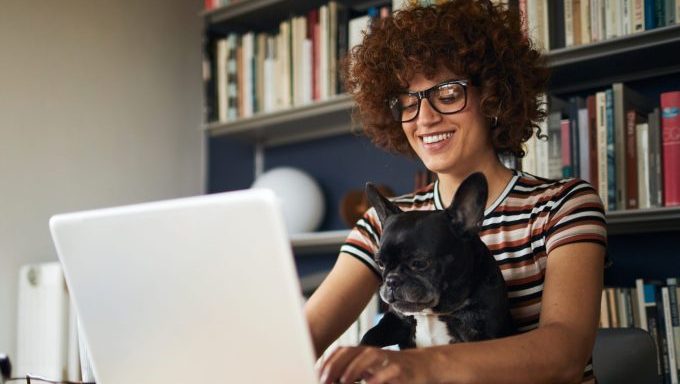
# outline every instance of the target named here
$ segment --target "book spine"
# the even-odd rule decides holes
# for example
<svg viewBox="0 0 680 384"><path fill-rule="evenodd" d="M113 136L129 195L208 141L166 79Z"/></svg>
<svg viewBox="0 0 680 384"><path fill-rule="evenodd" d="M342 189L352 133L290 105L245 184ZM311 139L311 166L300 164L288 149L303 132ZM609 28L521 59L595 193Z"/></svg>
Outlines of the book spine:
<svg viewBox="0 0 680 384"><path fill-rule="evenodd" d="M596 94L597 112L597 155L598 173L598 192L605 208L605 209L609 209L608 197L608 172L607 149L607 125L606 102L606 96L605 92L599 92Z"/></svg>
<svg viewBox="0 0 680 384"><path fill-rule="evenodd" d="M626 162L625 170L626 172L626 193L627 199L626 204L626 208L630 209L634 209L638 208L638 179L637 166L638 162L637 155L637 146L635 128L637 115L635 110L630 110L626 112L626 156L625 154Z"/></svg>
<svg viewBox="0 0 680 384"><path fill-rule="evenodd" d="M664 206L673 206L680 205L680 91L673 92L666 92L661 94L661 112L662 134L663 161Z"/></svg>
<svg viewBox="0 0 680 384"><path fill-rule="evenodd" d="M656 346L658 359L657 360L657 373L659 380L663 380L663 373L662 358L663 354L661 337L659 333L659 323L656 296L656 289L655 285L648 283L644 283L644 299L645 311L647 322L647 330L653 338Z"/></svg>
<svg viewBox="0 0 680 384"><path fill-rule="evenodd" d="M675 355L676 376L680 382L680 313L679 315L680 309L678 299L678 289L677 278L667 278L667 284L669 292L669 309L670 313L673 344Z"/></svg>
<svg viewBox="0 0 680 384"><path fill-rule="evenodd" d="M615 139L615 133L613 99L613 92L611 88L606 91L606 117L607 142L606 146L607 158L607 169L608 201L608 210L617 210L617 203L616 199L617 195L616 162Z"/></svg>
<svg viewBox="0 0 680 384"><path fill-rule="evenodd" d="M590 182L599 192L598 163L598 148L597 125L597 118L596 95L589 95L586 100L588 117L588 133L589 137L588 148L589 155L588 158Z"/></svg>
<svg viewBox="0 0 680 384"><path fill-rule="evenodd" d="M645 0L633 0L633 33L645 31Z"/></svg>
<svg viewBox="0 0 680 384"><path fill-rule="evenodd" d="M639 156L637 165L638 173L638 208L648 208L651 206L650 199L650 175L649 156ZM649 153L648 139L649 135L648 133L649 129L647 123L644 123L636 125L636 135L637 153Z"/></svg>
<svg viewBox="0 0 680 384"><path fill-rule="evenodd" d="M560 139L561 145L562 175L564 177L573 177L572 160L571 153L570 130L570 119L564 119L560 121L561 141Z"/></svg>
<svg viewBox="0 0 680 384"><path fill-rule="evenodd" d="M669 347L669 343L668 334L666 326L665 312L663 298L664 287L658 286L656 294L657 306L656 304L658 318L657 322L659 342L659 345L661 349L661 355L662 374L664 382L665 383L671 384L671 366L670 361L671 357Z"/></svg>
<svg viewBox="0 0 680 384"><path fill-rule="evenodd" d="M648 134L650 170L650 204L654 207L659 207L663 206L663 197L664 191L662 149L661 116L659 108L654 108L653 112L648 115L648 123L649 129Z"/></svg>
<svg viewBox="0 0 680 384"><path fill-rule="evenodd" d="M644 0L644 10L645 30L650 30L656 28L656 24L655 19L656 21L655 6L655 0Z"/></svg>

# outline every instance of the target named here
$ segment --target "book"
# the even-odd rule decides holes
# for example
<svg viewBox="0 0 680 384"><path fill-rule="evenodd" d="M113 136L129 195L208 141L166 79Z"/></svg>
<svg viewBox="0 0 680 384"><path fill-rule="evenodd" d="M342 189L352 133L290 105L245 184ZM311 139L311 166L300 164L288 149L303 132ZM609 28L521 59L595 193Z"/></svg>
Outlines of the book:
<svg viewBox="0 0 680 384"><path fill-rule="evenodd" d="M598 153L597 120L596 95L589 95L586 100L588 120L588 149L589 181L598 192L599 194L598 161Z"/></svg>
<svg viewBox="0 0 680 384"><path fill-rule="evenodd" d="M661 125L661 117L659 108L655 108L648 116L648 142L649 148L647 153L649 153L649 189L650 197L649 199L651 207L659 207L663 206L663 189L664 189L662 152Z"/></svg>
<svg viewBox="0 0 680 384"><path fill-rule="evenodd" d="M667 372L665 375L667 379L670 379L669 383L674 384L678 384L678 377L675 346L671 312L671 308L669 293L670 290L668 286L663 286L661 289L661 301L663 313L664 325L664 332L667 354Z"/></svg>
<svg viewBox="0 0 680 384"><path fill-rule="evenodd" d="M638 172L637 168L638 164L636 132L635 130L637 117L637 112L631 109L626 112L626 146L625 150L626 192L626 209L634 209L638 208Z"/></svg>
<svg viewBox="0 0 680 384"><path fill-rule="evenodd" d="M564 48L566 45L565 24L564 7L564 0L552 0L548 2L548 15L549 35L549 49L555 49Z"/></svg>
<svg viewBox="0 0 680 384"><path fill-rule="evenodd" d="M617 199L617 179L616 164L617 154L616 149L614 113L614 106L613 89L608 89L605 91L606 97L606 141L607 175L607 184L608 206L608 210L615 210L619 207Z"/></svg>
<svg viewBox="0 0 680 384"><path fill-rule="evenodd" d="M645 0L633 0L633 5L632 28L632 33L641 32L645 30L645 5L644 7Z"/></svg>
<svg viewBox="0 0 680 384"><path fill-rule="evenodd" d="M560 141L561 147L561 154L562 176L566 178L567 177L574 177L572 159L570 127L570 119L561 119L560 122L560 127L561 137Z"/></svg>
<svg viewBox="0 0 680 384"><path fill-rule="evenodd" d="M598 184L597 189L600 197L606 210L609 209L608 180L609 177L607 155L607 124L606 101L606 92L597 92L596 94L597 144L597 161L595 162L598 166L597 171L597 176Z"/></svg>
<svg viewBox="0 0 680 384"><path fill-rule="evenodd" d="M661 113L663 160L663 197L665 206L675 206L680 205L680 91L666 92L661 94Z"/></svg>
<svg viewBox="0 0 680 384"><path fill-rule="evenodd" d="M651 208L650 187L650 164L649 162L650 156L639 156L637 164L637 198L638 208ZM649 135L648 132L649 128L647 123L636 124L636 147L637 153L644 154L649 152L648 139Z"/></svg>
<svg viewBox="0 0 680 384"><path fill-rule="evenodd" d="M617 82L612 85L613 102L614 130L615 135L614 140L615 146L614 150L615 158L614 162L615 170L615 195L616 207L619 209L630 207L627 194L629 184L626 179L628 174L626 165L627 161L626 154L628 146L626 141L628 137L627 113L632 109L641 113L649 113L653 108L651 101L624 84ZM636 190L634 183L631 187ZM633 136L632 131L629 136Z"/></svg>
<svg viewBox="0 0 680 384"><path fill-rule="evenodd" d="M671 321L676 362L676 370L680 378L680 313L680 303L678 300L678 296L680 292L680 288L678 285L678 278L668 278L666 281L669 291L669 306Z"/></svg>

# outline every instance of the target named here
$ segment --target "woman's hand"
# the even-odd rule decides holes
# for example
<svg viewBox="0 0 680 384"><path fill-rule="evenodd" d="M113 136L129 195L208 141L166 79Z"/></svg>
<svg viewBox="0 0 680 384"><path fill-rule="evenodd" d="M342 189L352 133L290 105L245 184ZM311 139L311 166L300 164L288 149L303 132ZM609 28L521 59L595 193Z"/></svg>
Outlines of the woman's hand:
<svg viewBox="0 0 680 384"><path fill-rule="evenodd" d="M367 384L377 384L382 383L399 384L404 383L415 384L428 382L428 363L419 350L398 351L384 350L373 347L358 346L360 347L341 347L334 351L323 363L320 370L322 384L343 383L353 383L359 380L365 380Z"/></svg>

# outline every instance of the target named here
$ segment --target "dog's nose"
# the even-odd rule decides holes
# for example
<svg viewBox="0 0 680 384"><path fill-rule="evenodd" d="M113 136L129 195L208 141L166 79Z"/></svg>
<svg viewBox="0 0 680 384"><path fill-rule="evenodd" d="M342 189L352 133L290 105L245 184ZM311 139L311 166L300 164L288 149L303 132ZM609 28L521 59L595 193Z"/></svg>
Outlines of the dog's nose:
<svg viewBox="0 0 680 384"><path fill-rule="evenodd" d="M386 277L385 284L386 284L388 288L392 289L402 284L402 278L398 276L394 275L390 275Z"/></svg>

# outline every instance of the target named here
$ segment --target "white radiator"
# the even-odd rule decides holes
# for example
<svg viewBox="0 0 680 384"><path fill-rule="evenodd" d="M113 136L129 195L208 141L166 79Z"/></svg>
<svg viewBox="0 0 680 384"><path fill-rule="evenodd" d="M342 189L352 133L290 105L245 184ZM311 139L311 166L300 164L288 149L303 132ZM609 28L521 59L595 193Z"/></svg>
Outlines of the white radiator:
<svg viewBox="0 0 680 384"><path fill-rule="evenodd" d="M26 265L21 268L19 273L18 296L17 355L15 361L14 376L22 376L29 373L57 380L79 380L80 376L75 313L71 307L63 274L60 264L54 263Z"/></svg>

